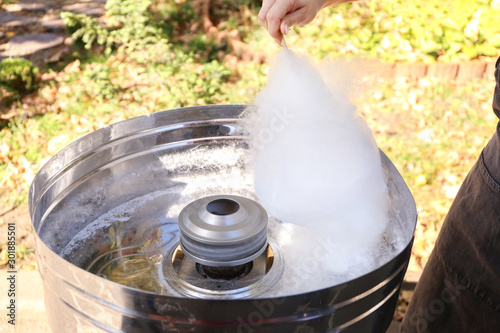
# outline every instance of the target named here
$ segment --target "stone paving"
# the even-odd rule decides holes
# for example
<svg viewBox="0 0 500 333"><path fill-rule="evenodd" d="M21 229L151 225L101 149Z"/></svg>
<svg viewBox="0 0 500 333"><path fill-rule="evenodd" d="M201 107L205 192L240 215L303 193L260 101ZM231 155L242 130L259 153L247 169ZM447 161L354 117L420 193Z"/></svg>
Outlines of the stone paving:
<svg viewBox="0 0 500 333"><path fill-rule="evenodd" d="M0 9L0 60L9 57L24 57L39 66L45 63L58 61L65 52L70 52L71 37L65 32L65 25L60 16L60 12L67 11L86 14L95 17L102 17L105 13L105 0L94 0L90 1L80 0L41 0L37 1L20 1L16 3L3 5Z"/></svg>

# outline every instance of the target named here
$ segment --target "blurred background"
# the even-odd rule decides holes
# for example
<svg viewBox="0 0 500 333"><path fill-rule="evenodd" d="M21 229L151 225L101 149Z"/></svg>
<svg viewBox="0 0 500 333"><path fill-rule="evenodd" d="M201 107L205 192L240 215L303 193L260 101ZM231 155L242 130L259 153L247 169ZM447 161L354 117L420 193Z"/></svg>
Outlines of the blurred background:
<svg viewBox="0 0 500 333"><path fill-rule="evenodd" d="M280 49L256 20L262 2L251 0L39 0L30 1L0 0L0 236L0 269L7 270L7 223L15 221L17 230L16 259L17 270L37 270L28 209L28 190L35 173L49 158L78 137L112 123L132 117L166 109L205 104L251 103L265 83L269 64ZM309 26L293 28L286 40L289 48L316 59L355 59L374 80L364 84L364 93L353 95L355 104L372 129L378 144L401 172L416 200L419 218L409 270L417 276L425 265L445 215L461 183L496 127L496 118L491 110L494 64L500 52L500 0L371 0L324 9ZM411 289L402 292L395 320L401 320L411 294Z"/></svg>

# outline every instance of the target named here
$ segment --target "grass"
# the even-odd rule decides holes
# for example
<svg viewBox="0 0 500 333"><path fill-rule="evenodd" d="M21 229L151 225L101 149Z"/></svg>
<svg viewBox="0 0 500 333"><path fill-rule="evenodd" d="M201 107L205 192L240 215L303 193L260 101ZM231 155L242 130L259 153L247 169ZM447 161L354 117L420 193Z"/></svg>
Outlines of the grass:
<svg viewBox="0 0 500 333"><path fill-rule="evenodd" d="M416 232L410 269L419 270L425 265L445 216L460 185L494 131L497 120L491 109L491 100L495 81L491 78L459 83L425 79L416 82L398 81L381 85L360 103L360 108L374 131L378 144L387 154L401 173L414 195L419 213L419 220Z"/></svg>
<svg viewBox="0 0 500 333"><path fill-rule="evenodd" d="M29 185L40 166L58 151L76 138L102 127L124 119L170 108L203 104L251 103L266 81L268 63L241 62L225 40L210 39L199 23L202 19L189 0L177 5L170 1L154 1L150 8L152 21L162 19L167 15L169 19L149 30L135 33L146 37L133 48L122 48L123 44L113 44L110 53L106 53L103 46L94 44L87 50L83 41L75 41L73 52L59 62L42 70L37 92L24 96L3 110L4 114L13 113L17 115L1 123L0 131L0 211L17 206L26 211ZM494 130L496 120L490 108L494 83L491 77L467 82L450 82L427 79L417 81L389 80L373 86L356 100L360 111L371 127L379 145L396 165L411 189L419 208L419 219L410 269L419 270L424 266L445 215L460 184ZM369 56L391 61L402 59L409 61L435 61L470 60L468 55L454 48L433 50L425 49L412 33L403 31L405 26L413 26L414 31L420 31L430 10L436 12L432 0L426 10L416 14L410 11L415 2L379 1L374 0L368 3L341 6L323 11L312 25L295 29L287 39L288 45L298 52L309 54L319 60L325 56L338 57ZM239 34L252 50L264 50L271 55L279 50L265 30L256 24L257 2L240 0L238 8L225 1L212 2L212 18L219 30ZM479 9L490 5L490 1L472 1L465 11L466 2L460 1L462 13L455 23L459 25L469 24ZM476 38L484 44L483 37L497 33L498 25L491 25L491 13L484 11L479 16L482 20ZM398 43L386 48L381 48L383 38L405 39L411 47L404 50L398 49ZM423 36L443 47L447 40L435 40L439 26L434 26ZM30 245L26 245L23 257L32 259ZM406 8L398 14L394 9L398 3ZM471 36L463 36L463 45L468 45ZM193 11L180 11L181 7L191 8ZM443 13L454 8L443 6ZM115 39L124 39L115 31ZM127 1L129 8L133 8L133 2ZM478 53L477 58L486 57Z"/></svg>

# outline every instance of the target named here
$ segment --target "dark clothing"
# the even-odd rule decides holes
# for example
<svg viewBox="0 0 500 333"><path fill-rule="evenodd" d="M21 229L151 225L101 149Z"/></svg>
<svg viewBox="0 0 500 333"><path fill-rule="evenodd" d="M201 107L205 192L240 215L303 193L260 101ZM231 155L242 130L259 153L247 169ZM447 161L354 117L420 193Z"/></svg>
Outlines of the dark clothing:
<svg viewBox="0 0 500 333"><path fill-rule="evenodd" d="M500 122L496 131L462 185L448 213L437 241L412 298L401 328L402 333L425 332L455 333L460 332L500 332ZM499 57L495 72L496 84L493 101L493 110L500 119L500 78Z"/></svg>

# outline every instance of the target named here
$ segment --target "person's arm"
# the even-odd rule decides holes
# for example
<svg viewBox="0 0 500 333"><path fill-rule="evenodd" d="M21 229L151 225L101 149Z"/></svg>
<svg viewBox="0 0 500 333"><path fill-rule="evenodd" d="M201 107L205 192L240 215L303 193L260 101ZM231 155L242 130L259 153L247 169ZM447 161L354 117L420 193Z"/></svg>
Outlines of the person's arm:
<svg viewBox="0 0 500 333"><path fill-rule="evenodd" d="M289 28L294 25L304 25L310 23L316 16L319 11L323 8L333 5L356 1L357 0L263 0L263 4L258 16L259 23L268 30L269 34L281 45L281 40L282 36L288 34Z"/></svg>

